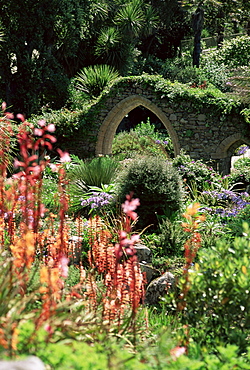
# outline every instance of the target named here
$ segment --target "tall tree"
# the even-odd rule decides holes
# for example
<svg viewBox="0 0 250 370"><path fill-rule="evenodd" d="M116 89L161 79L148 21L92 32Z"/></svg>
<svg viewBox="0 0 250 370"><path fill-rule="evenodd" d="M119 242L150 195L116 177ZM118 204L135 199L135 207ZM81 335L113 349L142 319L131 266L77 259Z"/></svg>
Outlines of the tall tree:
<svg viewBox="0 0 250 370"><path fill-rule="evenodd" d="M52 106L56 107L61 104L64 99L65 101L68 79L62 66L59 62L57 57L59 53L66 55L71 55L75 53L80 39L82 20L83 15L79 0L25 0L21 2L14 0L0 0L1 13L0 18L0 26L4 36L0 58L1 93L9 105L13 105L14 109L18 111L24 112L28 115L36 111L39 106L44 103L51 102ZM81 0L81 6L83 7L85 0Z"/></svg>

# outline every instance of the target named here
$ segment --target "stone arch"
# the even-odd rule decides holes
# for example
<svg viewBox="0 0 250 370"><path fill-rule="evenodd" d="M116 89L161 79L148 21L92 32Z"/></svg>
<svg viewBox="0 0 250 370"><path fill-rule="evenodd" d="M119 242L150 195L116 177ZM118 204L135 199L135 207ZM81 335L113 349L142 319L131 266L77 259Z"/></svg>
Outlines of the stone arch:
<svg viewBox="0 0 250 370"><path fill-rule="evenodd" d="M245 137L242 133L236 133L232 135L231 135L223 140L219 145L216 150L217 151L210 157L218 162L218 170L224 174L226 174L230 173L231 162L231 158L235 149L241 145L244 144L250 145L250 139Z"/></svg>
<svg viewBox="0 0 250 370"><path fill-rule="evenodd" d="M96 147L96 155L105 154L111 154L112 150L112 145L115 134L118 127L120 123L124 117L126 115L135 108L139 106L142 106L153 112L161 121L168 132L172 140L174 149L174 156L178 155L180 151L180 147L178 137L171 123L166 116L163 111L152 102L146 98L139 95L132 95L118 102L108 114L104 120L99 130Z"/></svg>

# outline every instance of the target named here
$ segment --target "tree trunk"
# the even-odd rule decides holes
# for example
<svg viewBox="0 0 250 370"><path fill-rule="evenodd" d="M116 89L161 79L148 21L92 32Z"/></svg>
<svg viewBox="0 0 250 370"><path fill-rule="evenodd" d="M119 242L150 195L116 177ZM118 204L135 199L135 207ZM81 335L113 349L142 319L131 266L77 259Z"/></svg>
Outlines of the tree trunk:
<svg viewBox="0 0 250 370"><path fill-rule="evenodd" d="M200 7L202 6L198 6L197 10L193 13L192 20L192 25L194 33L194 40L193 59L193 66L199 68L200 61L201 47L201 35L203 27L204 21L204 10Z"/></svg>
<svg viewBox="0 0 250 370"><path fill-rule="evenodd" d="M225 22L225 15L223 10L220 10L218 14L218 18L217 33L217 48L220 48L222 45L224 41Z"/></svg>

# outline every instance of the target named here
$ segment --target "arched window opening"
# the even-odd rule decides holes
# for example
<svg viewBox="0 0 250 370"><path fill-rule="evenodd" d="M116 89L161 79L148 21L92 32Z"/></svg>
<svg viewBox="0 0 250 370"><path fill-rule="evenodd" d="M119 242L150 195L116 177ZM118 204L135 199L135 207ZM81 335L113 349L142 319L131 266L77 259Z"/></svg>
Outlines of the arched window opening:
<svg viewBox="0 0 250 370"><path fill-rule="evenodd" d="M234 151L233 155L231 158L231 172L235 170L241 164L247 164L249 161L249 167L250 165L250 147L246 144L242 144L238 146L237 147Z"/></svg>
<svg viewBox="0 0 250 370"><path fill-rule="evenodd" d="M238 146L234 145L234 150L233 154L231 158L231 166L230 171L231 183L234 183L232 190L239 192L245 192L250 193L250 149L249 145L242 143L236 145Z"/></svg>
<svg viewBox="0 0 250 370"><path fill-rule="evenodd" d="M170 158L174 158L174 150L171 138L166 128L160 119L151 111L143 106L138 106L126 114L118 126L115 135L112 146L112 155L123 155L125 158L132 157L136 154L142 154L161 155Z"/></svg>

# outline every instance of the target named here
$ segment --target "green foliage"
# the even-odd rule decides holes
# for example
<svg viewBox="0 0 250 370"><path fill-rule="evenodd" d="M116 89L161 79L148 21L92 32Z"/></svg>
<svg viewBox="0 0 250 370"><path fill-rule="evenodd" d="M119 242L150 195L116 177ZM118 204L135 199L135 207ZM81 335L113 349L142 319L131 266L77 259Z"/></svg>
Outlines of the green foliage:
<svg viewBox="0 0 250 370"><path fill-rule="evenodd" d="M234 164L234 170L233 170L228 178L229 183L231 187L236 189L245 190L249 192L250 188L249 189L250 183L250 158L239 158Z"/></svg>
<svg viewBox="0 0 250 370"><path fill-rule="evenodd" d="M83 5L82 1L47 0L34 2L29 0L19 4L12 0L7 2L1 1L0 5L3 10L1 14L1 29L4 35L4 42L9 48L1 48L1 86L8 106L12 105L17 112L22 112L29 116L39 110L43 104L49 103L50 107L57 109L64 105L67 95L67 86L69 82L68 74L65 70L65 61L72 57L77 50L80 41L82 29L79 24L84 21L85 16L81 9Z"/></svg>
<svg viewBox="0 0 250 370"><path fill-rule="evenodd" d="M241 66L248 66L250 62L250 36L242 36L233 39L224 41L222 47L216 50L211 52L203 57L203 64L206 64L206 60L212 60L218 65L226 65L227 67L234 68Z"/></svg>
<svg viewBox="0 0 250 370"><path fill-rule="evenodd" d="M217 187L221 186L222 179L220 175L211 167L209 167L200 160L195 161L191 159L189 155L183 153L175 157L173 161L173 166L178 169L178 171L187 185L189 190L197 195L197 192L208 189L212 186Z"/></svg>
<svg viewBox="0 0 250 370"><path fill-rule="evenodd" d="M204 80L205 80L212 84L217 88L223 92L227 92L230 91L230 84L228 84L230 75L228 68L225 64L221 63L217 64L213 59L208 59L210 60L206 60L206 62L202 67L202 71L204 76Z"/></svg>
<svg viewBox="0 0 250 370"><path fill-rule="evenodd" d="M68 171L70 198L70 208L72 212L76 213L84 210L81 204L84 198L88 197L92 194L98 192L113 192L113 187L108 188L104 185L111 185L119 166L119 163L111 157L98 157L88 161L80 161L80 163L70 168ZM97 186L99 190L96 189Z"/></svg>
<svg viewBox="0 0 250 370"><path fill-rule="evenodd" d="M243 224L246 223L250 224L249 222L250 218L250 205L247 205L246 207L239 212L236 216L229 220L229 221L227 224L228 231L233 237L237 236L238 237L243 235L244 231Z"/></svg>
<svg viewBox="0 0 250 370"><path fill-rule="evenodd" d="M239 158L234 164L234 168L238 170L244 170L245 167L250 167L250 158L248 157L244 158Z"/></svg>
<svg viewBox="0 0 250 370"><path fill-rule="evenodd" d="M231 97L212 86L205 88L207 89L190 88L190 84L184 84L167 80L158 75L150 75L144 74L141 76L136 76L120 78L111 86L112 95L116 91L122 91L126 86L130 87L133 84L140 85L144 88L150 89L156 98L167 98L173 107L181 107L184 103L185 109L188 102L192 104L192 108L200 112L204 110L204 106L207 108L211 108L211 114L220 115L222 116L230 113L233 111L238 112L243 108L242 104ZM108 98L108 91L104 93L100 100L101 101Z"/></svg>
<svg viewBox="0 0 250 370"><path fill-rule="evenodd" d="M67 287L72 287L79 283L80 281L80 269L74 266L75 265L70 265L68 271L68 275L66 280L65 283Z"/></svg>
<svg viewBox="0 0 250 370"><path fill-rule="evenodd" d="M88 161L83 161L78 165L71 167L68 172L68 176L71 181L76 181L82 184L83 187L87 187L94 186L100 187L105 184L109 184L114 177L117 169L119 165L117 161L114 160L110 157L98 157Z"/></svg>
<svg viewBox="0 0 250 370"><path fill-rule="evenodd" d="M212 247L206 250L202 249L198 255L198 262L192 271L189 271L190 289L186 298L186 307L182 319L184 323L192 327L190 334L193 339L202 346L205 345L214 347L223 343L223 345L233 343L239 347L240 352L245 352L248 341L248 334L250 326L249 313L249 282L250 254L249 231L249 224L244 224L244 236L235 238L234 240L228 240L228 238L223 238Z"/></svg>
<svg viewBox="0 0 250 370"><path fill-rule="evenodd" d="M79 72L75 79L76 83L76 88L81 91L87 94L90 98L94 98L98 97L103 90L107 85L113 81L118 78L119 74L111 67L107 65L96 65L94 66L85 67L85 68Z"/></svg>
<svg viewBox="0 0 250 370"><path fill-rule="evenodd" d="M57 111L49 110L44 110L42 116L34 116L30 121L35 124L40 119L45 119L47 123L53 123L56 127L56 133L59 144L66 138L73 140L74 136L79 134L84 135L88 135L89 129L92 125L95 127L100 123L96 122L96 116L105 106L108 99L112 98L126 89L134 85L150 90L156 98L167 98L174 108L182 106L186 108L190 106L198 112L204 111L204 107L210 110L210 115L220 115L222 120L228 114L232 112L238 113L242 110L242 105L217 89L211 87L206 89L191 88L187 85L175 82L173 83L164 79L160 76L152 76L144 74L143 76L121 77L114 81L111 86L107 87L97 99L93 101L88 101L82 96L71 92L71 96L68 107ZM247 112L245 109L243 116L247 122ZM127 141L125 137L123 141Z"/></svg>
<svg viewBox="0 0 250 370"><path fill-rule="evenodd" d="M205 220L199 227L199 231L201 235L201 239L202 247L205 248L210 248L214 246L219 239L227 234L228 230L225 226L221 221L220 216L215 214L210 214L209 210L208 212L205 212L206 219Z"/></svg>
<svg viewBox="0 0 250 370"><path fill-rule="evenodd" d="M141 229L151 224L156 228L158 224L157 215L162 215L166 214L170 215L174 212L180 209L183 198L183 190L181 181L177 171L173 168L171 163L159 157L147 156L143 156L135 159L129 163L126 168L122 171L117 180L118 182L118 195L122 203L123 202L127 194L133 193L133 196L140 199L140 205L137 210L139 217L138 225Z"/></svg>
<svg viewBox="0 0 250 370"><path fill-rule="evenodd" d="M45 178L44 177L43 182L42 201L46 209L55 214L58 214L58 212L60 208L60 203L58 193L58 184L55 179L54 180L51 176L50 178Z"/></svg>
<svg viewBox="0 0 250 370"><path fill-rule="evenodd" d="M155 125L151 124L149 118L146 123L142 122L128 132L123 131L117 134L114 139L112 149L112 154L116 156L123 155L124 158L128 158L132 157L137 154L150 154L164 156L164 157L173 156L173 145L171 139L166 132L155 129Z"/></svg>
<svg viewBox="0 0 250 370"><path fill-rule="evenodd" d="M193 67L187 66L183 68L183 67L176 66L175 64L170 64L169 62L168 66L166 63L163 69L163 77L172 81L172 82L177 81L181 83L188 84L192 85L191 84L195 83L199 85L204 82L205 79L206 81L206 77L203 71L203 70Z"/></svg>
<svg viewBox="0 0 250 370"><path fill-rule="evenodd" d="M157 241L155 245L155 255L160 256L166 256L171 257L175 256L178 257L182 256L184 251L183 247L185 242L187 238L186 234L183 230L183 228L181 225L181 221L177 219L174 220L164 217L159 221L159 228Z"/></svg>
<svg viewBox="0 0 250 370"><path fill-rule="evenodd" d="M87 132L87 111L90 107L90 106L86 108L82 105L81 109L70 110L66 108L63 108L59 110L49 110L43 111L43 114L39 116L35 115L28 121L31 123L36 124L40 119L44 119L48 124L51 123L55 124L56 128L56 135L58 140L70 137L72 139L81 129L81 132Z"/></svg>

